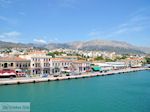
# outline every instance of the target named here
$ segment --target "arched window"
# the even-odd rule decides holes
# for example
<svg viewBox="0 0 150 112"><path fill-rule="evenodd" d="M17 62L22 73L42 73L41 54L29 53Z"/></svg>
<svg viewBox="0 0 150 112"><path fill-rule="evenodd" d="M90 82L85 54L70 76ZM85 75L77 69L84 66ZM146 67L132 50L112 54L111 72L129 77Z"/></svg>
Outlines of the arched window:
<svg viewBox="0 0 150 112"><path fill-rule="evenodd" d="M4 63L4 68L7 68L8 66L8 64L6 63Z"/></svg>
<svg viewBox="0 0 150 112"><path fill-rule="evenodd" d="M13 63L9 64L12 66L10 67L13 67Z"/></svg>

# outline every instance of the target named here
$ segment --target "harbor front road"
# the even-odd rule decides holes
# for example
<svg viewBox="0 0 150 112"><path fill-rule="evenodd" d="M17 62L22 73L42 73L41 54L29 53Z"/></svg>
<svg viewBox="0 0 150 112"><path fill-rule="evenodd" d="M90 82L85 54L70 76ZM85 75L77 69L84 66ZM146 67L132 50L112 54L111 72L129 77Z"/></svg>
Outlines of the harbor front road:
<svg viewBox="0 0 150 112"><path fill-rule="evenodd" d="M5 85L18 84L33 83L41 82L54 81L63 80L74 79L85 78L99 76L103 76L112 75L124 73L131 72L146 70L149 70L149 68L125 68L127 69L114 70L106 72L92 72L84 73L80 75L64 76L60 76L56 77L52 76L44 77L31 77L33 78L29 77L28 78L24 77L26 78L21 78L5 79L4 78L0 79L0 85Z"/></svg>

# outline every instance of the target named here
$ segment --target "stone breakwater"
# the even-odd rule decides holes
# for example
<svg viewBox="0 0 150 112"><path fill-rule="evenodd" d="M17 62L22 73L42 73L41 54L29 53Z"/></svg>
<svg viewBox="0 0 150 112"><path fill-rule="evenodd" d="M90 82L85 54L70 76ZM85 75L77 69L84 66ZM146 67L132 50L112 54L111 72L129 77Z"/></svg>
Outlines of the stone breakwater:
<svg viewBox="0 0 150 112"><path fill-rule="evenodd" d="M90 73L92 72L82 74L82 75L65 76L61 77L52 77L40 78L42 77L34 78L22 78L6 79L0 79L0 85L5 85L18 84L33 83L43 82L52 81L67 80L72 79L87 78L99 76L103 76L112 75L125 73L132 72L140 71L145 70L150 70L149 68L126 68L128 69L114 70L103 73L97 72Z"/></svg>

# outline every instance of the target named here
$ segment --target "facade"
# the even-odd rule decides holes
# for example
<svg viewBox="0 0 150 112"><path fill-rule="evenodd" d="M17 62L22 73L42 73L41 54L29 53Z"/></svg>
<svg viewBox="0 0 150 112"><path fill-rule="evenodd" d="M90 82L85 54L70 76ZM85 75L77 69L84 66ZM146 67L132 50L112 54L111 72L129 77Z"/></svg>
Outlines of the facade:
<svg viewBox="0 0 150 112"><path fill-rule="evenodd" d="M104 71L108 71L113 69L113 66L107 63L103 63L95 62L92 64L100 67L101 67L101 70Z"/></svg>
<svg viewBox="0 0 150 112"><path fill-rule="evenodd" d="M141 67L145 61L145 59L143 58L136 58L132 57L134 58L130 58L123 60L125 62L126 66L131 67Z"/></svg>
<svg viewBox="0 0 150 112"><path fill-rule="evenodd" d="M52 57L50 56L46 56L47 52L36 51L34 52L30 52L26 55L20 55L19 57L30 60L31 64L30 68L31 72L31 75L37 75L46 74L50 74L51 69L50 66L51 62L50 64L51 60Z"/></svg>
<svg viewBox="0 0 150 112"><path fill-rule="evenodd" d="M34 54L30 55L21 55L19 56L25 59L29 59L31 63L30 69L31 71L31 75L35 75L46 74L50 74L50 66L51 62L50 64L51 60L51 56L41 55L37 55L37 56Z"/></svg>
<svg viewBox="0 0 150 112"><path fill-rule="evenodd" d="M106 62L107 65L108 63L111 67L112 65L112 67L114 70L119 69L123 69L128 67L125 62Z"/></svg>
<svg viewBox="0 0 150 112"><path fill-rule="evenodd" d="M78 57L76 56L58 56L55 58L60 58L66 60L73 61L78 60Z"/></svg>
<svg viewBox="0 0 150 112"><path fill-rule="evenodd" d="M76 60L78 61L73 61L72 66L73 64L73 68L74 68L76 72L81 73L89 71L91 69L90 64L91 66L91 63L86 61L80 60Z"/></svg>
<svg viewBox="0 0 150 112"><path fill-rule="evenodd" d="M36 75L37 75L40 74L38 75L43 74L50 74L50 65L51 57L49 56L41 56L37 57L31 57L30 61L31 59L31 74Z"/></svg>
<svg viewBox="0 0 150 112"><path fill-rule="evenodd" d="M50 63L52 64L50 64L51 66L50 65L51 70L51 74L59 73L66 70L64 69L67 69L69 71L73 70L72 69L72 61L60 58L53 58Z"/></svg>
<svg viewBox="0 0 150 112"><path fill-rule="evenodd" d="M18 57L1 57L0 60L0 70L8 70L9 69L10 70L21 71L27 74L30 74L30 70L29 72L30 68L30 60L23 59Z"/></svg>

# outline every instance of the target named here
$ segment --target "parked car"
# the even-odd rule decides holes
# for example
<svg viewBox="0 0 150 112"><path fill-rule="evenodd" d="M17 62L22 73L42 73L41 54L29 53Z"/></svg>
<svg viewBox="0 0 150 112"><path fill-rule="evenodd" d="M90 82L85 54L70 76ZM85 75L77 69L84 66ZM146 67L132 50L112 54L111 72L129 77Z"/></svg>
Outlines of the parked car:
<svg viewBox="0 0 150 112"><path fill-rule="evenodd" d="M58 77L59 75L58 74L54 74L53 77Z"/></svg>
<svg viewBox="0 0 150 112"><path fill-rule="evenodd" d="M66 76L70 76L69 72L67 75L66 73Z"/></svg>

